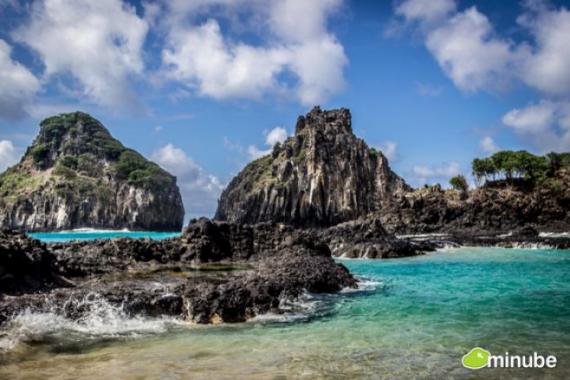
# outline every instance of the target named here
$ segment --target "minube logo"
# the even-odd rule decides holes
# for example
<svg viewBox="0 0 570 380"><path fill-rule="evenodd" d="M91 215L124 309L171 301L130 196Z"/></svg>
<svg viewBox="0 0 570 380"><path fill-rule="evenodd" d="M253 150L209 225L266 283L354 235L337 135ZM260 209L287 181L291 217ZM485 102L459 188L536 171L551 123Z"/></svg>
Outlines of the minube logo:
<svg viewBox="0 0 570 380"><path fill-rule="evenodd" d="M546 356L546 357L535 352L531 355L511 355L507 352L502 355L493 355L488 351L480 347L475 347L462 357L462 363L465 368L476 370L486 367L493 368L555 368L557 363L557 358L552 355Z"/></svg>

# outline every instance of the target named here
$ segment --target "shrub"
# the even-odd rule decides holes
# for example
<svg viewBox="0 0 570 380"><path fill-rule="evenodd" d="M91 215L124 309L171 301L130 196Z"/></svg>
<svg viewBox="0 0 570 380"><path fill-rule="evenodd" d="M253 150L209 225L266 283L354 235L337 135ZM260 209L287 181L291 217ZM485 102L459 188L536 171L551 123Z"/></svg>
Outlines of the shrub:
<svg viewBox="0 0 570 380"><path fill-rule="evenodd" d="M121 153L118 161L116 165L116 170L119 176L124 179L128 179L130 174L135 171L140 170L144 170L148 168L149 162L143 157L139 154L134 151L130 150L126 150Z"/></svg>
<svg viewBox="0 0 570 380"><path fill-rule="evenodd" d="M77 177L77 176L76 172L72 169L59 163L60 164L57 164L53 171L53 174L59 176L63 177L67 179L73 179Z"/></svg>
<svg viewBox="0 0 570 380"><path fill-rule="evenodd" d="M30 153L35 163L39 163L44 161L47 156L49 152L49 147L44 144L38 144L31 148L31 149Z"/></svg>
<svg viewBox="0 0 570 380"><path fill-rule="evenodd" d="M68 168L75 169L76 169L78 164L78 160L76 157L72 156L65 156L59 160L59 164L60 164Z"/></svg>
<svg viewBox="0 0 570 380"><path fill-rule="evenodd" d="M456 191L467 192L469 188L469 187L468 183L466 179L463 175L457 175L453 177L452 177L449 182L453 189L458 190Z"/></svg>

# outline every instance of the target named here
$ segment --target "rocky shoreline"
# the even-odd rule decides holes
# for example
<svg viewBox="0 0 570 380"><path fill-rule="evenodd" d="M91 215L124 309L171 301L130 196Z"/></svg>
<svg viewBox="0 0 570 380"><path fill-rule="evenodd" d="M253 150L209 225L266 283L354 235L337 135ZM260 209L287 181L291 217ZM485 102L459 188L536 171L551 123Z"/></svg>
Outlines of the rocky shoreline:
<svg viewBox="0 0 570 380"><path fill-rule="evenodd" d="M169 316L196 323L241 322L258 315L270 312L281 313L280 305L287 300L294 300L306 291L313 293L333 293L347 287L356 287L357 282L344 266L335 262L327 245L314 235L275 224L267 224L254 227L223 223L213 223L205 218L190 224L181 237L159 241L147 239L119 239L63 244L46 245L16 232L1 232L0 237L0 285L0 325L24 310L39 312L54 312L71 319L77 319L91 311L86 300L99 298L113 305L122 307L127 314L133 316Z"/></svg>
<svg viewBox="0 0 570 380"><path fill-rule="evenodd" d="M473 246L487 246L531 248L535 247L570 248L570 238L542 236L533 228L523 228L508 234L470 233L451 233L397 236L386 232L378 218L364 218L323 229L300 229L277 223L246 225L203 219L191 221L180 237L161 240L120 238L108 240L46 244L14 231L0 231L0 325L26 310L36 312L52 312L73 320L80 319L93 312L98 300L119 308L129 316L159 317L166 316L195 323L243 322L258 315L285 312L281 306L284 302L296 300L305 293L334 293L344 288L357 287L357 281L343 265L334 261L333 257L380 259L415 256L444 247Z"/></svg>

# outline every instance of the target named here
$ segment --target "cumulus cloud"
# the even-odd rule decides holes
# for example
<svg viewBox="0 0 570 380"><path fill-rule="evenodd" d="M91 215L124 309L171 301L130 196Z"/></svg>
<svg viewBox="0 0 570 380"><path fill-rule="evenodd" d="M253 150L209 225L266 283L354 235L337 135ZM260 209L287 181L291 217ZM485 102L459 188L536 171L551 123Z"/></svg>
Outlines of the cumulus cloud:
<svg viewBox="0 0 570 380"><path fill-rule="evenodd" d="M166 77L179 82L203 95L217 99L243 98L258 99L271 93L283 96L293 95L303 104L312 105L323 101L343 88L344 84L343 70L348 62L343 48L334 35L327 31L326 23L330 14L339 8L341 0L323 0L307 2L299 0L253 1L202 0L195 2L184 2L176 1L167 4L168 31L166 45L162 53ZM240 41L237 35L230 37L222 31L219 20L214 18L211 13L203 13L214 9L225 9L220 18L237 13L246 14L255 21L245 27L249 32L257 35L263 41L255 45L245 41ZM294 77L293 81L283 79L283 77ZM205 21L200 16L210 17Z"/></svg>
<svg viewBox="0 0 570 380"><path fill-rule="evenodd" d="M6 119L12 120L20 118L27 114L27 108L36 92L39 90L40 85L38 80L29 70L19 63L11 59L11 48L4 40L0 39L0 117Z"/></svg>
<svg viewBox="0 0 570 380"><path fill-rule="evenodd" d="M266 155L270 154L274 145L278 143L281 143L286 140L289 135L286 129L281 127L276 127L269 131L264 131L266 149L260 149L253 145L248 146L247 152L251 159L256 159Z"/></svg>
<svg viewBox="0 0 570 380"><path fill-rule="evenodd" d="M454 0L407 0L397 5L395 9L395 13L409 21L417 21L421 23L429 25L442 20L444 18L456 10L456 5Z"/></svg>
<svg viewBox="0 0 570 380"><path fill-rule="evenodd" d="M489 20L474 7L457 14L442 26L431 31L427 36L426 45L444 71L461 90L472 91L492 87L508 73L512 57L512 50L509 43L503 40L493 37L493 30Z"/></svg>
<svg viewBox="0 0 570 380"><path fill-rule="evenodd" d="M19 154L18 154L17 150L11 141L7 140L0 140L0 173L7 169L18 161Z"/></svg>
<svg viewBox="0 0 570 380"><path fill-rule="evenodd" d="M40 0L33 4L28 22L13 33L13 38L31 47L39 56L45 67L44 76L48 78L55 75L70 75L76 80L81 94L94 103L108 107L133 107L138 105L138 101L131 87L129 77L143 73L142 47L148 30L148 23L136 15L135 8L119 0Z"/></svg>
<svg viewBox="0 0 570 380"><path fill-rule="evenodd" d="M529 29L534 36L536 42L532 53L528 54L522 65L521 76L527 84L545 93L552 95L566 95L570 94L570 49L570 13L567 8L562 7L558 10L548 8L544 7L533 8L519 18L519 23Z"/></svg>
<svg viewBox="0 0 570 380"><path fill-rule="evenodd" d="M461 11L456 10L456 1L406 0L395 7L395 13L408 23L417 23L425 37L425 44L442 69L458 88L467 92L496 89L517 81L537 90L543 99L526 107L514 109L503 116L503 123L538 150L569 150L570 144L568 105L570 101L570 26L570 12L565 6L553 7L547 1L531 0L523 2L523 11L517 19L518 25L529 33L526 41L516 42L500 37L487 17L474 7ZM490 152L497 148L491 140L482 140L481 145L482 150Z"/></svg>
<svg viewBox="0 0 570 380"><path fill-rule="evenodd" d="M483 152L491 154L497 152L499 149L495 142L493 138L489 136L485 136L480 142L480 148Z"/></svg>
<svg viewBox="0 0 570 380"><path fill-rule="evenodd" d="M198 164L181 149L171 144L167 144L154 152L151 156L152 159L172 174L177 176L178 184L181 191L185 208L187 213L198 214L209 216L213 215L217 206L217 201L220 194L224 187L218 178L205 172Z"/></svg>
<svg viewBox="0 0 570 380"><path fill-rule="evenodd" d="M437 166L421 165L417 165L412 168L412 183L418 186L425 184L440 183L445 186L450 178L461 173L461 169L459 163L455 162L450 162Z"/></svg>
<svg viewBox="0 0 570 380"><path fill-rule="evenodd" d="M567 63L570 59L570 41L567 37L570 33L570 13L566 7L552 8L539 1L526 2L526 8L518 18L518 24L529 32L531 39L516 43L497 34L488 18L474 6L462 11L456 11L456 1L407 0L396 6L395 13L409 23L419 23L425 36L425 44L443 70L460 90L470 92L480 90L493 90L513 80L518 80L548 95L570 95L570 67Z"/></svg>
<svg viewBox="0 0 570 380"><path fill-rule="evenodd" d="M556 151L566 151L570 150L570 102L560 101L549 101L543 100L537 103L533 103L523 108L518 109L514 109L505 114L502 119L503 123L541 152Z"/></svg>

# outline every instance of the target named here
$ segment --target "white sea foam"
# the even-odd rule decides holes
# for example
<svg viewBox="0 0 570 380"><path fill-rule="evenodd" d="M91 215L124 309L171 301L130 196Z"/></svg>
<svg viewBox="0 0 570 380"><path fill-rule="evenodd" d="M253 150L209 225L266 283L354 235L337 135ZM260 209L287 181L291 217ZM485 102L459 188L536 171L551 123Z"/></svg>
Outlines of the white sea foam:
<svg viewBox="0 0 570 380"><path fill-rule="evenodd" d="M437 238L442 238L450 236L448 235L450 234L440 233L428 233L426 234L412 234L400 235L396 235L397 238L404 239L415 239L420 240L424 239Z"/></svg>
<svg viewBox="0 0 570 380"><path fill-rule="evenodd" d="M64 317L55 307L47 311L40 312L27 309L13 317L0 332L0 351L12 349L22 342L41 341L49 337L65 338L80 335L83 339L137 336L147 334L153 334L165 332L169 327L186 324L185 322L172 318L154 318L132 317L127 315L121 306L114 306L94 293L81 300L68 301L74 303L70 307L76 310L85 310L81 317L75 320Z"/></svg>
<svg viewBox="0 0 570 380"><path fill-rule="evenodd" d="M539 233L540 238L541 237L552 238L570 238L570 232L558 232L560 233L554 232L543 232Z"/></svg>
<svg viewBox="0 0 570 380"><path fill-rule="evenodd" d="M357 288L352 288L348 287L344 288L339 292L344 293L353 293L358 292L371 291L377 289L385 284L381 281L364 277L357 276Z"/></svg>
<svg viewBox="0 0 570 380"><path fill-rule="evenodd" d="M105 229L83 228L78 228L76 229L69 230L65 230L50 232L53 234L60 234L83 233L98 234L117 233L127 233L134 232L126 228L122 229Z"/></svg>
<svg viewBox="0 0 570 380"><path fill-rule="evenodd" d="M291 322L305 319L316 313L319 308L323 304L323 300L319 297L308 292L304 291L300 296L294 299L290 299L284 298L280 300L279 309L282 313L272 313L274 312L258 315L248 321L249 322Z"/></svg>

